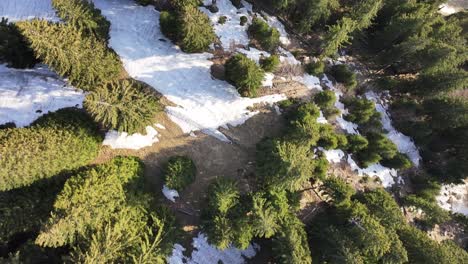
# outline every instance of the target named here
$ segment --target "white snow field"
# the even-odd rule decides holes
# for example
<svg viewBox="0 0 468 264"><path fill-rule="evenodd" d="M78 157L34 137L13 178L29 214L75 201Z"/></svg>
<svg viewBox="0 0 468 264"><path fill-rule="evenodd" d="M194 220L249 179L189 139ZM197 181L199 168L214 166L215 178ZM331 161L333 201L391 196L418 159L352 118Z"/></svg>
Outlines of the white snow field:
<svg viewBox="0 0 468 264"><path fill-rule="evenodd" d="M246 250L242 250L232 247L225 250L219 250L209 244L206 237L203 233L199 233L198 236L193 238L192 244L194 248L191 257L186 257L183 255L184 247L179 244L175 244L173 250L172 254L167 260L169 264L216 264L220 263L231 264L240 264L245 263L245 258L249 259L255 256L256 252L259 248L259 246L255 244L249 246Z"/></svg>
<svg viewBox="0 0 468 264"><path fill-rule="evenodd" d="M38 65L32 69L20 69L8 68L5 64L0 64L0 124L4 124L10 122L14 122L17 127L23 127L28 125L41 116L49 112L68 107L81 107L84 99L85 95L82 91L70 86L61 78L56 74L48 69L45 65Z"/></svg>
<svg viewBox="0 0 468 264"><path fill-rule="evenodd" d="M397 147L399 152L406 154L410 159L415 166L418 167L421 159L421 157L417 148L411 138L399 132L392 126L390 117L386 106L379 95L369 90L365 95L367 99L371 100L375 103L376 109L381 115L381 119L383 127L386 131L386 135Z"/></svg>
<svg viewBox="0 0 468 264"><path fill-rule="evenodd" d="M445 185L442 186L440 194L436 198L439 205L443 208L450 211L463 214L468 216L468 179L464 179L464 183L456 185L455 184Z"/></svg>
<svg viewBox="0 0 468 264"><path fill-rule="evenodd" d="M217 128L222 127L227 128L227 124L235 126L241 124L259 112L247 110L255 104L264 103L271 104L286 99L285 95L274 95L257 98L244 98L239 95L235 88L226 82L213 79L210 74L211 54L207 53L188 54L183 52L164 37L159 28L159 12L152 7L146 7L140 6L131 0L93 0L96 6L111 23L110 37L110 45L119 55L128 73L134 78L146 82L160 92L177 105L176 107L167 107L166 110L172 120L186 133L199 130L225 141L230 141Z"/></svg>
<svg viewBox="0 0 468 264"><path fill-rule="evenodd" d="M5 17L11 22L22 20L26 20L35 18L39 18L52 21L59 21L59 19L56 15L55 11L52 6L51 0L0 0L0 17Z"/></svg>

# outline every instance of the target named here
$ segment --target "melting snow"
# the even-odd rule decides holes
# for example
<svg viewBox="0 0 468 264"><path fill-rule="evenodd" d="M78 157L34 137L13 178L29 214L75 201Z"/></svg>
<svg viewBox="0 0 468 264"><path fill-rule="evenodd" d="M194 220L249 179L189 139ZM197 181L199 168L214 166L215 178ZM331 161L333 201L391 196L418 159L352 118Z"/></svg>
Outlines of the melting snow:
<svg viewBox="0 0 468 264"><path fill-rule="evenodd" d="M468 179L465 179L463 184L454 185L456 184L444 185L442 187L440 193L436 198L439 205L443 208L450 211L463 214L468 216Z"/></svg>
<svg viewBox="0 0 468 264"><path fill-rule="evenodd" d="M267 87L273 87L273 82L275 75L272 73L267 72L267 74L266 72L264 78L262 82L262 86Z"/></svg>
<svg viewBox="0 0 468 264"><path fill-rule="evenodd" d="M169 188L165 185L163 185L163 187L162 191L164 196L169 200L173 202L175 202L175 198L179 197L179 194L177 190L171 189Z"/></svg>
<svg viewBox="0 0 468 264"><path fill-rule="evenodd" d="M199 233L198 236L193 238L192 244L194 249L190 258L183 256L184 247L179 244L175 244L173 250L172 254L167 260L169 264L181 264L185 263L190 264L216 264L220 263L233 264L240 264L245 263L245 258L249 259L255 256L256 252L259 248L259 246L255 244L249 246L246 250L242 250L232 247L225 250L220 250L209 244L206 237L203 233Z"/></svg>
<svg viewBox="0 0 468 264"><path fill-rule="evenodd" d="M158 136L157 138L158 132L151 126L146 126L146 136L139 133L135 133L130 135L126 132L119 132L112 130L107 132L104 140L102 145L109 145L113 149L139 149L145 147L150 146L154 143L159 141Z"/></svg>
<svg viewBox="0 0 468 264"><path fill-rule="evenodd" d="M259 50L255 48L251 47L249 47L249 50L241 48L238 48L237 51L245 55L250 59L254 61L258 64L259 64L260 58L264 57L267 58L271 56L271 54L265 51Z"/></svg>
<svg viewBox="0 0 468 264"><path fill-rule="evenodd" d="M264 17L269 26L275 28L279 31L280 35L280 41L282 44L287 46L288 45L291 43L287 33L283 24L279 21L277 17L270 16L264 12L262 12L262 16Z"/></svg>
<svg viewBox="0 0 468 264"><path fill-rule="evenodd" d="M229 141L224 135L217 130L221 126L227 128L227 124L235 126L241 124L258 112L250 112L247 108L259 103L266 103L271 104L285 99L285 95L273 95L257 98L242 98L234 87L223 81L211 79L210 67L213 63L209 60L213 55L206 53L188 54L184 53L163 36L159 27L159 12L152 7L142 7L130 0L93 0L96 6L111 23L110 40L110 46L119 54L126 70L133 77L147 83L159 91L178 106L174 107L167 107L166 110L172 120L179 125L186 134L197 129L214 136L221 140ZM221 11L224 5L233 5L228 1L218 1L218 6ZM234 34L238 40L240 33Z"/></svg>
<svg viewBox="0 0 468 264"><path fill-rule="evenodd" d="M360 168L352 158L349 154L347 161L350 166L352 170L357 172L359 176L367 175L370 176L374 176L379 177L381 181L383 186L386 187L391 187L395 182L394 178L398 178L398 175L396 170L385 167L378 163L370 165L370 166L364 169Z"/></svg>
<svg viewBox="0 0 468 264"><path fill-rule="evenodd" d="M70 86L62 79L43 65L38 65L32 69L13 69L0 64L0 125L9 122L13 122L19 127L27 126L41 116L49 112L68 107L81 107L84 99L85 95L82 91Z"/></svg>
<svg viewBox="0 0 468 264"><path fill-rule="evenodd" d="M381 120L384 128L387 132L386 135L391 141L395 143L398 148L399 152L406 154L408 156L415 166L419 166L419 164L421 157L417 148L411 138L399 132L393 127L391 123L391 119L384 104L380 99L378 95L371 91L365 94L367 99L371 100L376 104L376 109L381 115Z"/></svg>
<svg viewBox="0 0 468 264"><path fill-rule="evenodd" d="M35 18L39 18L52 21L59 21L59 19L56 15L55 10L53 9L51 0L0 0L0 17L5 17L11 22L22 20L26 20Z"/></svg>
<svg viewBox="0 0 468 264"><path fill-rule="evenodd" d="M161 124L157 123L156 125L155 123L155 127L157 127L157 128L165 130L166 128Z"/></svg>

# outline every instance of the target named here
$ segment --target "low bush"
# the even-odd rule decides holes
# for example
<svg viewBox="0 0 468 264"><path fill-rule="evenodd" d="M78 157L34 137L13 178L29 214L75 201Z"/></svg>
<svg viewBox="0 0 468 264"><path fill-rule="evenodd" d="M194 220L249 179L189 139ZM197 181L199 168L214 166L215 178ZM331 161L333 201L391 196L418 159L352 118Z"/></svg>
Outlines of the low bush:
<svg viewBox="0 0 468 264"><path fill-rule="evenodd" d="M338 64L340 65L335 65L331 67L330 72L332 76L336 79L336 81L344 84L346 88L350 89L354 89L357 85L357 81L356 74L350 70L348 66L344 64Z"/></svg>
<svg viewBox="0 0 468 264"><path fill-rule="evenodd" d="M333 200L334 204L342 204L347 203L351 201L351 198L356 192L353 187L345 182L343 179L334 176L326 178L323 182L323 185L319 187L321 190L326 192Z"/></svg>
<svg viewBox="0 0 468 264"><path fill-rule="evenodd" d="M325 65L322 61L318 61L316 62L311 62L305 65L305 70L308 74L312 75L317 76L323 73L324 73Z"/></svg>
<svg viewBox="0 0 468 264"><path fill-rule="evenodd" d="M396 145L382 133L369 133L365 136L367 136L368 143L367 148L360 150L357 154L358 160L361 166L366 167L372 164L379 162L382 160L391 160L398 154L398 150Z"/></svg>
<svg viewBox="0 0 468 264"><path fill-rule="evenodd" d="M237 89L242 96L254 97L257 96L257 89L260 87L264 77L264 71L252 60L241 54L236 54L229 59L225 64L226 72L226 78L235 85Z"/></svg>
<svg viewBox="0 0 468 264"><path fill-rule="evenodd" d="M34 52L29 46L26 39L22 36L16 25L12 23L9 23L7 19L2 18L0 22L0 61L6 62L8 66L16 68L28 68L34 66L38 61L35 57Z"/></svg>
<svg viewBox="0 0 468 264"><path fill-rule="evenodd" d="M324 124L326 125L321 125L319 130L320 135L320 139L317 141L318 146L322 147L327 150L336 149L338 146L338 139L334 131L332 126L328 124Z"/></svg>
<svg viewBox="0 0 468 264"><path fill-rule="evenodd" d="M245 16L241 16L240 19L240 25L243 26L248 22L248 18Z"/></svg>
<svg viewBox="0 0 468 264"><path fill-rule="evenodd" d="M74 109L63 109L53 113L48 114L40 118L29 127L25 128L6 129L0 130L0 175L0 190L2 191L29 185L35 181L45 178L49 178L65 171L70 170L86 165L97 156L103 138L97 133L98 129L90 117L81 111Z"/></svg>
<svg viewBox="0 0 468 264"><path fill-rule="evenodd" d="M184 189L195 180L196 170L195 164L189 157L183 156L175 156L171 157L165 166L164 171L164 181L167 187L171 189L174 189L178 191L182 191Z"/></svg>
<svg viewBox="0 0 468 264"><path fill-rule="evenodd" d="M317 122L320 112L319 108L313 103L305 103L300 105L287 116L287 118L290 124L290 128L286 137L298 144L305 144L309 146L315 145L320 138L320 126Z"/></svg>
<svg viewBox="0 0 468 264"><path fill-rule="evenodd" d="M130 79L126 80L119 80L110 82L102 85L94 91L88 94L84 102L84 106L97 122L101 123L106 129L114 129L121 132L124 131L129 133L142 132L146 126L151 124L156 112L160 111L161 109L156 98L143 83Z"/></svg>
<svg viewBox="0 0 468 264"><path fill-rule="evenodd" d="M225 24L227 20L227 17L225 16L221 16L220 18L219 16L218 23L221 24Z"/></svg>
<svg viewBox="0 0 468 264"><path fill-rule="evenodd" d="M271 27L262 19L255 17L252 22L248 29L249 35L258 42L263 49L270 52L275 50L279 46L280 42L279 38L280 34L277 29Z"/></svg>
<svg viewBox="0 0 468 264"><path fill-rule="evenodd" d="M360 130L365 132L379 132L382 130L381 115L380 113L376 111L374 102L370 100L363 98L346 98L343 102L348 110L349 112L344 118L348 121L358 124L360 126Z"/></svg>
<svg viewBox="0 0 468 264"><path fill-rule="evenodd" d="M362 150L367 148L368 144L368 140L364 137L360 135L356 135L352 134L351 135L347 135L347 141L348 143L347 148L346 150L351 153L356 153Z"/></svg>
<svg viewBox="0 0 468 264"><path fill-rule="evenodd" d="M233 5L238 9L242 8L243 6L241 2L241 0L230 0Z"/></svg>
<svg viewBox="0 0 468 264"><path fill-rule="evenodd" d="M267 72L274 72L278 67L280 63L280 60L278 55L271 55L270 57L262 58L260 60L260 64L263 70L264 70Z"/></svg>
<svg viewBox="0 0 468 264"><path fill-rule="evenodd" d="M336 99L336 96L334 92L330 90L326 90L318 93L314 96L314 101L321 109L333 107L335 103Z"/></svg>
<svg viewBox="0 0 468 264"><path fill-rule="evenodd" d="M160 28L162 33L173 42L177 42L178 38L178 35L180 31L180 26L178 22L177 15L176 13L167 11L161 11L159 19Z"/></svg>

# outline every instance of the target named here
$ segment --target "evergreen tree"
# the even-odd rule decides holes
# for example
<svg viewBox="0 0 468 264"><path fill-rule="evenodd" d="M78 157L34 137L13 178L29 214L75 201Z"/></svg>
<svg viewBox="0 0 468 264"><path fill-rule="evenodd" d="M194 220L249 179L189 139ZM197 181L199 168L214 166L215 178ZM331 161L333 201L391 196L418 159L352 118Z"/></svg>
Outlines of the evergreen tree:
<svg viewBox="0 0 468 264"><path fill-rule="evenodd" d="M262 193L257 193L253 198L253 205L252 209L253 215L253 225L254 231L256 236L261 237L269 238L273 236L279 229L278 218L280 217L270 201L263 197Z"/></svg>
<svg viewBox="0 0 468 264"><path fill-rule="evenodd" d="M0 182L0 190L4 191L24 186L27 186L40 179L49 178L54 176L62 172L78 168L87 164L97 156L102 139L97 132L97 127L87 115L79 110L69 109L63 109L56 112L44 116L39 119L29 127L25 128L16 128L0 130Z"/></svg>
<svg viewBox="0 0 468 264"><path fill-rule="evenodd" d="M335 0L299 0L292 16L293 21L295 21L296 27L301 33L307 33L311 31L313 27L319 23L323 23L327 21L333 11L337 10L340 6L339 1Z"/></svg>
<svg viewBox="0 0 468 264"><path fill-rule="evenodd" d="M101 123L105 128L132 133L143 131L145 126L150 125L155 115L160 109L156 98L143 83L130 79L126 80L118 80L106 83L102 85L87 95L84 102L84 106L97 122Z"/></svg>
<svg viewBox="0 0 468 264"><path fill-rule="evenodd" d="M248 58L242 54L236 54L227 60L225 65L226 71L226 78L235 85L240 94L244 96L255 97L257 96L257 90L261 85L262 81L264 77L264 71L252 60Z"/></svg>
<svg viewBox="0 0 468 264"><path fill-rule="evenodd" d="M19 68L26 68L34 66L38 61L34 56L34 52L29 46L25 38L21 34L15 24L9 23L7 19L2 18L0 22L0 61L5 61L10 67Z"/></svg>
<svg viewBox="0 0 468 264"><path fill-rule="evenodd" d="M269 26L263 19L258 17L254 17L251 24L248 29L248 32L251 37L252 38L259 42L262 49L272 52L276 50L280 43L280 35L279 31L275 28Z"/></svg>
<svg viewBox="0 0 468 264"><path fill-rule="evenodd" d="M33 20L16 23L23 35L27 38L36 54L36 56L62 76L67 77L72 85L87 91L92 91L100 84L117 78L122 70L122 66L116 54L108 50L105 44L100 41L93 36L86 36L71 25L63 24L56 24L42 20Z"/></svg>
<svg viewBox="0 0 468 264"><path fill-rule="evenodd" d="M275 257L280 263L295 264L308 264L312 263L311 253L308 244L307 236L304 228L304 224L293 214L288 214L283 223L280 230L277 235L273 239L273 252L275 253Z"/></svg>
<svg viewBox="0 0 468 264"><path fill-rule="evenodd" d="M350 18L356 21L356 30L362 30L367 28L372 25L372 20L374 19L378 12L381 8L383 4L383 0L364 0L359 2L353 7L351 11Z"/></svg>
<svg viewBox="0 0 468 264"><path fill-rule="evenodd" d="M321 57L334 56L338 51L342 47L346 44L349 43L350 33L353 32L356 26L356 22L349 18L344 17L334 25L328 27L328 30L324 38Z"/></svg>
<svg viewBox="0 0 468 264"><path fill-rule="evenodd" d="M191 53L200 52L206 51L211 43L212 43L216 36L215 35L208 16L195 7L189 6L185 6L182 10L180 14L180 44L183 51Z"/></svg>
<svg viewBox="0 0 468 264"><path fill-rule="evenodd" d="M172 156L169 160L165 166L164 171L164 175L165 183L168 188L173 189L180 191L184 189L195 180L196 170L195 164L189 157L183 156Z"/></svg>
<svg viewBox="0 0 468 264"><path fill-rule="evenodd" d="M89 1L85 0L52 0L52 5L56 10L58 15L61 19L67 23L72 25L78 29L78 30L83 31L87 34L92 34L97 38L106 41L109 39L109 34L110 22L105 19L101 14L100 10L96 9L93 3Z"/></svg>

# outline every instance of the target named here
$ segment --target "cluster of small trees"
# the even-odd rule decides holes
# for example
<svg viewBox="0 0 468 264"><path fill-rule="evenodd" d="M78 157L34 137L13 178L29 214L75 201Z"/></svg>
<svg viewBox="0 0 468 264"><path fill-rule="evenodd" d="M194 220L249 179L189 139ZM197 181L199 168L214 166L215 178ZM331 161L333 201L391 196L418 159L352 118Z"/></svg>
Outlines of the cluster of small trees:
<svg viewBox="0 0 468 264"><path fill-rule="evenodd" d="M280 35L279 31L275 28L269 26L263 19L258 17L254 17L251 24L248 29L249 36L254 40L257 41L261 48L264 50L272 52L276 50L280 43L279 39Z"/></svg>
<svg viewBox="0 0 468 264"><path fill-rule="evenodd" d="M338 178L329 178L322 184L322 190L330 196L333 204L315 218L307 228L311 248L313 248L314 259L318 259L320 262L357 263L447 263L464 263L468 258L468 254L451 241L444 241L440 244L432 240L423 232L406 223L399 207L391 196L383 189L368 190L356 193L354 189L342 180Z"/></svg>
<svg viewBox="0 0 468 264"><path fill-rule="evenodd" d="M102 136L97 133L98 128L92 120L87 114L75 109L63 109L56 112L45 115L34 122L31 126L24 128L9 128L0 130L0 182L0 190L2 191L29 185L38 180L51 177L63 172L77 168L86 165L97 156L102 140Z"/></svg>
<svg viewBox="0 0 468 264"><path fill-rule="evenodd" d="M85 101L85 106L95 119L108 129L115 129L119 131L136 132L142 130L145 126L150 124L155 113L160 110L155 96L147 91L141 83L131 80L120 80L123 71L123 67L117 55L107 47L110 24L90 2L79 0L68 1L60 0L54 0L52 5L56 8L58 16L66 23L55 23L42 20L35 20L18 22L17 25L22 35L26 38L37 57L59 74L67 78L71 84L85 91L90 92ZM124 106L125 101L133 103Z"/></svg>
<svg viewBox="0 0 468 264"><path fill-rule="evenodd" d="M211 43L215 40L216 36L210 22L209 17L198 9L199 1L187 1L173 0L169 2L171 6L169 10L162 11L160 14L159 23L163 34L181 47L183 51L191 53L206 51Z"/></svg>

